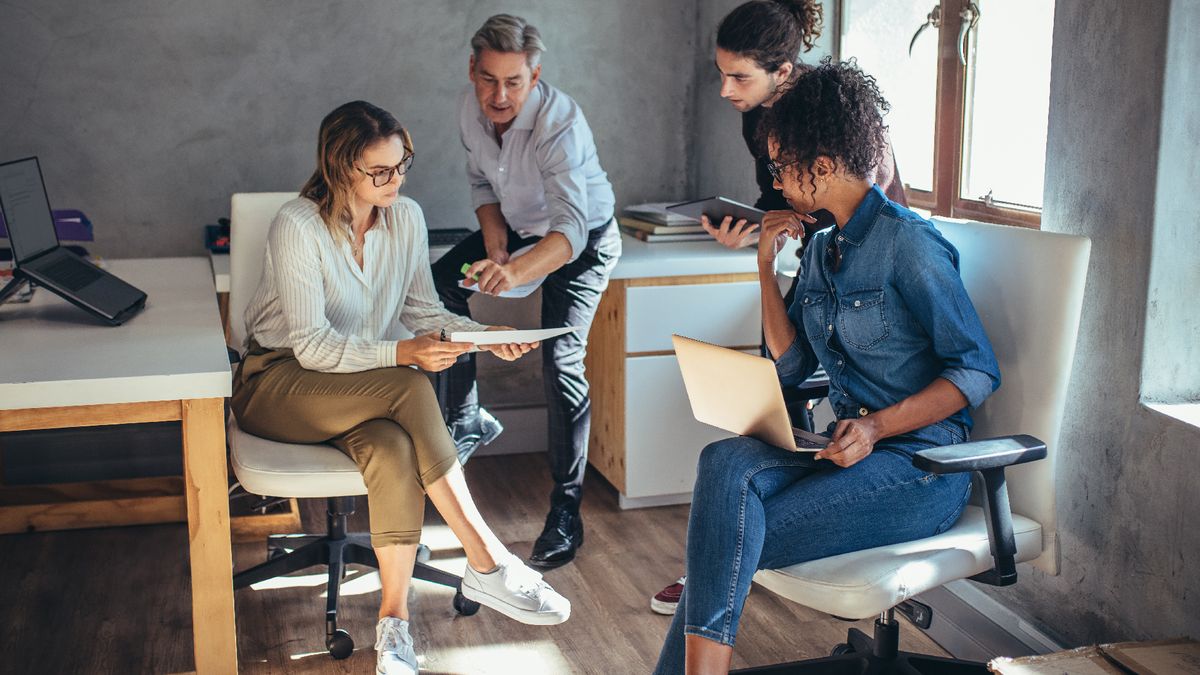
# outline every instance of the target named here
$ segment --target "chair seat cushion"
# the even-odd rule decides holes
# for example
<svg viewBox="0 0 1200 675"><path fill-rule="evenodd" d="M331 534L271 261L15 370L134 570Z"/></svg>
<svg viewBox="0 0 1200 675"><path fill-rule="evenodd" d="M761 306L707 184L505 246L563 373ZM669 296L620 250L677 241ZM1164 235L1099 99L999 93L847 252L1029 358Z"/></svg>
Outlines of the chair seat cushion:
<svg viewBox="0 0 1200 675"><path fill-rule="evenodd" d="M353 460L336 448L326 444L294 444L272 441L242 431L230 414L228 429L232 468L239 482L249 492L263 496L306 498L319 498L362 495L367 493L361 474Z"/></svg>
<svg viewBox="0 0 1200 675"><path fill-rule="evenodd" d="M775 570L762 570L753 579L768 589L790 600L822 612L849 619L862 619L875 616L909 598L954 580L975 575L993 567L984 512L979 506L968 506L956 524L944 533L924 539L843 554ZM1040 523L1014 513L1013 526L1017 550L1016 561L1023 562L1036 558L1042 552L1042 533Z"/></svg>

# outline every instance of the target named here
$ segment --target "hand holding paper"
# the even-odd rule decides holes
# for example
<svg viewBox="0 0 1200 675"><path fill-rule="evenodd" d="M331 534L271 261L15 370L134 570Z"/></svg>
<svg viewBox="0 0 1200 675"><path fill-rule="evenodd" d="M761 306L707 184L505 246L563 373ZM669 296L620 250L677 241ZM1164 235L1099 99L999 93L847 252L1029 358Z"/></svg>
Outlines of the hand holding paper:
<svg viewBox="0 0 1200 675"><path fill-rule="evenodd" d="M580 330L580 326L545 329L517 330L504 330L473 332L454 332L450 334L450 341L455 342L473 343L478 346L501 344L524 343L532 343Z"/></svg>

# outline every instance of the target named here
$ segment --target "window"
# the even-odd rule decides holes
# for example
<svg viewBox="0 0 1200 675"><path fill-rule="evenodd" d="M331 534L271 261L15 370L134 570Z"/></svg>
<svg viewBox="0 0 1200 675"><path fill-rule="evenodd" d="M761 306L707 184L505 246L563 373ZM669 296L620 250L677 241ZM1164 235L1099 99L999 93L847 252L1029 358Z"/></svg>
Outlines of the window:
<svg viewBox="0 0 1200 675"><path fill-rule="evenodd" d="M841 0L840 58L856 58L860 66L877 80L892 109L887 118L900 172L911 205L940 215L1035 227L1040 227L1048 111L1053 3L1049 0Z"/></svg>

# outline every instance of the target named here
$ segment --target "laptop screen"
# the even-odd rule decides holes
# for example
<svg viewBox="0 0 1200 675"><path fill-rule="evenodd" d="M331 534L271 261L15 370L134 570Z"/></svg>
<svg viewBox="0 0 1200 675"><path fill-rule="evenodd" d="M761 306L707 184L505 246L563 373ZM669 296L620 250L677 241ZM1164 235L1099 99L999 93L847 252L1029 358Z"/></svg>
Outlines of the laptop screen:
<svg viewBox="0 0 1200 675"><path fill-rule="evenodd" d="M58 246L58 241L38 162L36 156L0 165L0 203L17 265L39 254Z"/></svg>

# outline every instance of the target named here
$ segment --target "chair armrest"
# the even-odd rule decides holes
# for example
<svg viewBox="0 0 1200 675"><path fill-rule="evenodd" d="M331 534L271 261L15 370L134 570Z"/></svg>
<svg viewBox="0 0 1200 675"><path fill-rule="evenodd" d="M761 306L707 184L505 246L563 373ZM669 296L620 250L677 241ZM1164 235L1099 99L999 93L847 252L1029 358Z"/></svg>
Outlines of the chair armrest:
<svg viewBox="0 0 1200 675"><path fill-rule="evenodd" d="M1046 456L1047 449L1045 443L1030 435L1013 435L932 448L915 453L913 465L930 473L943 474L1001 468L1042 459Z"/></svg>
<svg viewBox="0 0 1200 675"><path fill-rule="evenodd" d="M1030 435L1013 435L932 448L915 453L912 462L915 467L936 474L977 471L983 479L985 493L983 501L994 568L971 577L975 581L997 586L1013 585L1017 579L1015 563L1016 547L1011 511L1004 472L1004 467L1042 459L1047 455L1046 443Z"/></svg>
<svg viewBox="0 0 1200 675"><path fill-rule="evenodd" d="M227 346L227 353L230 365L240 363L241 359L241 356L239 352L231 347Z"/></svg>

